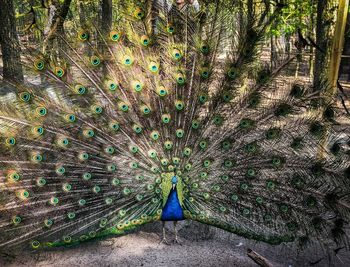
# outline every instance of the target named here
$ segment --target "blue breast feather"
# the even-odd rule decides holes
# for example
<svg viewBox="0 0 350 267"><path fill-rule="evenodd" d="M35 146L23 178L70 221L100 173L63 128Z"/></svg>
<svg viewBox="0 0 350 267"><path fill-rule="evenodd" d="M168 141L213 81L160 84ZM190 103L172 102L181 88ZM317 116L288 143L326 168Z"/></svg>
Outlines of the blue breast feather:
<svg viewBox="0 0 350 267"><path fill-rule="evenodd" d="M176 186L175 189L171 189L166 203L162 211L161 221L176 221L185 220L184 216L183 211L178 198L177 193Z"/></svg>

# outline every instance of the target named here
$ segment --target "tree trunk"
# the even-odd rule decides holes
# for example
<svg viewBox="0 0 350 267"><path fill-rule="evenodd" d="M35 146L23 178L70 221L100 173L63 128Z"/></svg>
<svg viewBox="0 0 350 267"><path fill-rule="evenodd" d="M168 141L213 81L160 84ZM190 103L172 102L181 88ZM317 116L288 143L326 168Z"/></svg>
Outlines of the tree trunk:
<svg viewBox="0 0 350 267"><path fill-rule="evenodd" d="M102 9L101 12L101 27L102 33L106 34L107 33L110 31L112 24L112 0L102 0L101 5Z"/></svg>
<svg viewBox="0 0 350 267"><path fill-rule="evenodd" d="M50 48L52 43L55 38L56 35L63 35L64 31L63 25L68 13L70 7L71 1L72 0L64 0L63 4L58 8L57 7L58 11L55 10L55 12L53 15L52 24L50 28L50 30L45 38L43 48L43 52L45 53L48 47L49 48ZM58 3L56 3L55 6L58 6Z"/></svg>
<svg viewBox="0 0 350 267"><path fill-rule="evenodd" d="M16 30L16 24L14 8L12 0L1 0L0 17L0 41L2 54L3 66L3 80L14 80L18 82L23 81L23 72L20 57L20 49L18 36Z"/></svg>
<svg viewBox="0 0 350 267"><path fill-rule="evenodd" d="M320 86L325 78L327 67L327 51L329 50L328 33L327 28L324 21L327 10L327 5L330 0L317 0L317 7L316 30L316 44L325 52L322 52L317 49L315 55L314 74L313 72L314 80L313 78L314 87L314 91L319 90Z"/></svg>

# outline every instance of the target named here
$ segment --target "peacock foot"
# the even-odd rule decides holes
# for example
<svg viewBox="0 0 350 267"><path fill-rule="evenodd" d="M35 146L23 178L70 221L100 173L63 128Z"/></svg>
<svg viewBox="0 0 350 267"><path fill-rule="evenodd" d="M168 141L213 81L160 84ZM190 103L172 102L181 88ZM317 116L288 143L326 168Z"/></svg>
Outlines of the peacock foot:
<svg viewBox="0 0 350 267"><path fill-rule="evenodd" d="M176 237L173 242L175 244L181 245L182 247L182 242L180 242L180 240Z"/></svg>
<svg viewBox="0 0 350 267"><path fill-rule="evenodd" d="M170 245L170 243L166 240L168 239L164 238L158 243L161 244Z"/></svg>

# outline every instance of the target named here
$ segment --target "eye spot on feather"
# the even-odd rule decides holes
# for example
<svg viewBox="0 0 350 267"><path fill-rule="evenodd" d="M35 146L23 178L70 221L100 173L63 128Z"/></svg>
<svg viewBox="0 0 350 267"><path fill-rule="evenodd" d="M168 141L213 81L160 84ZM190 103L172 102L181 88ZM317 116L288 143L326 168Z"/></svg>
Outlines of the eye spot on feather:
<svg viewBox="0 0 350 267"><path fill-rule="evenodd" d="M5 139L5 144L9 146L14 146L16 143L16 139L13 137L9 137Z"/></svg>
<svg viewBox="0 0 350 267"><path fill-rule="evenodd" d="M91 106L91 109L93 113L97 115L102 114L103 110L104 109L100 106L98 105L95 105Z"/></svg>
<svg viewBox="0 0 350 267"><path fill-rule="evenodd" d="M203 150L207 148L208 144L208 142L204 140L203 140L199 142L199 145L200 149L201 149Z"/></svg>
<svg viewBox="0 0 350 267"><path fill-rule="evenodd" d="M44 222L44 226L48 228L50 228L54 223L55 222L51 219L45 219Z"/></svg>
<svg viewBox="0 0 350 267"><path fill-rule="evenodd" d="M65 72L63 68L61 67L56 67L54 70L55 75L60 78L62 78L65 74Z"/></svg>
<svg viewBox="0 0 350 267"><path fill-rule="evenodd" d="M43 160L43 156L39 153L33 153L31 157L31 161L34 163L39 163Z"/></svg>
<svg viewBox="0 0 350 267"><path fill-rule="evenodd" d="M166 141L164 144L165 149L167 150L171 150L173 147L173 142L171 141Z"/></svg>
<svg viewBox="0 0 350 267"><path fill-rule="evenodd" d="M41 59L39 59L34 62L34 66L36 70L40 71L44 69L45 65L44 61Z"/></svg>
<svg viewBox="0 0 350 267"><path fill-rule="evenodd" d="M236 67L232 67L228 70L227 74L229 78L229 79L233 80L237 78L238 74L238 69Z"/></svg>
<svg viewBox="0 0 350 267"><path fill-rule="evenodd" d="M76 121L76 116L73 114L69 114L65 115L65 120L68 122L72 123Z"/></svg>
<svg viewBox="0 0 350 267"><path fill-rule="evenodd" d="M131 66L133 63L133 59L129 56L125 56L123 59L122 63L126 66Z"/></svg>
<svg viewBox="0 0 350 267"><path fill-rule="evenodd" d="M109 35L111 41L112 40L114 42L116 42L120 40L121 34L120 32L115 31L111 31Z"/></svg>
<svg viewBox="0 0 350 267"><path fill-rule="evenodd" d="M20 100L24 102L29 102L31 98L31 94L27 92L23 92L19 94Z"/></svg>
<svg viewBox="0 0 350 267"><path fill-rule="evenodd" d="M109 128L114 131L118 131L120 128L120 124L117 122L113 122L109 123Z"/></svg>
<svg viewBox="0 0 350 267"><path fill-rule="evenodd" d="M90 156L89 155L89 154L85 152L80 152L78 156L79 160L84 161L88 160Z"/></svg>
<svg viewBox="0 0 350 267"><path fill-rule="evenodd" d="M95 56L92 56L90 59L90 64L91 62L92 66L96 67L100 65L101 61L99 57Z"/></svg>
<svg viewBox="0 0 350 267"><path fill-rule="evenodd" d="M7 175L7 179L10 181L14 182L18 182L21 178L20 174L17 172L13 170L10 170Z"/></svg>
<svg viewBox="0 0 350 267"><path fill-rule="evenodd" d="M39 241L38 241L35 240L31 242L31 247L34 249L38 249L41 245Z"/></svg>
<svg viewBox="0 0 350 267"><path fill-rule="evenodd" d="M22 189L20 191L19 189L16 193L16 196L21 200L25 201L26 200L30 197L30 194L28 190Z"/></svg>
<svg viewBox="0 0 350 267"><path fill-rule="evenodd" d="M92 177L91 173L87 172L85 172L85 174L84 172L82 176L83 180L89 181Z"/></svg>
<svg viewBox="0 0 350 267"><path fill-rule="evenodd" d="M161 134L157 131L152 131L150 135L151 139L155 141L159 139L160 135Z"/></svg>
<svg viewBox="0 0 350 267"><path fill-rule="evenodd" d="M185 77L182 73L178 73L176 76L176 82L180 85L184 85L185 83Z"/></svg>
<svg viewBox="0 0 350 267"><path fill-rule="evenodd" d="M180 111L184 109L184 102L180 100L176 100L178 101L175 101L175 106L178 111Z"/></svg>
<svg viewBox="0 0 350 267"><path fill-rule="evenodd" d="M125 103L124 102L120 102L118 105L119 109L120 110L124 112L127 112L129 110L129 106Z"/></svg>
<svg viewBox="0 0 350 267"><path fill-rule="evenodd" d="M159 64L155 62L151 62L149 65L149 70L153 73L157 73L159 70Z"/></svg>
<svg viewBox="0 0 350 267"><path fill-rule="evenodd" d="M31 129L32 133L36 136L40 136L44 134L44 128L41 126L37 126L35 127L34 127Z"/></svg>
<svg viewBox="0 0 350 267"><path fill-rule="evenodd" d="M62 190L65 192L67 192L71 191L72 187L70 184L66 183L65 182L62 186Z"/></svg>
<svg viewBox="0 0 350 267"><path fill-rule="evenodd" d="M14 225L17 225L21 223L22 222L22 218L20 216L16 215L12 217L12 221Z"/></svg>
<svg viewBox="0 0 350 267"><path fill-rule="evenodd" d="M184 130L182 129L177 129L176 132L176 137L178 138L182 138L184 135Z"/></svg>
<svg viewBox="0 0 350 267"><path fill-rule="evenodd" d="M66 168L62 166L58 166L56 169L56 173L59 175L61 175L65 174L66 170L64 169Z"/></svg>
<svg viewBox="0 0 350 267"><path fill-rule="evenodd" d="M157 92L159 96L163 97L167 95L168 94L168 90L163 86L161 86L157 88Z"/></svg>
<svg viewBox="0 0 350 267"><path fill-rule="evenodd" d="M143 19L145 14L143 10L139 7L136 7L134 10L133 14L135 18L139 20Z"/></svg>
<svg viewBox="0 0 350 267"><path fill-rule="evenodd" d="M209 53L209 46L206 44L202 44L200 48L200 50L204 55L205 53L205 55Z"/></svg>
<svg viewBox="0 0 350 267"><path fill-rule="evenodd" d="M201 94L199 97L199 102L202 104L206 103L208 99L208 96L205 94Z"/></svg>
<svg viewBox="0 0 350 267"><path fill-rule="evenodd" d="M59 199L56 197L51 197L49 201L49 205L50 204L54 206L58 204L59 203Z"/></svg>
<svg viewBox="0 0 350 267"><path fill-rule="evenodd" d="M81 41L87 41L89 38L89 33L87 31L83 30L82 30L78 32L78 39Z"/></svg>
<svg viewBox="0 0 350 267"><path fill-rule="evenodd" d="M193 120L191 124L192 129L196 130L199 129L200 125L200 122L197 120Z"/></svg>
<svg viewBox="0 0 350 267"><path fill-rule="evenodd" d="M140 39L141 39L141 44L146 47L150 44L150 40L148 36L146 35L142 35Z"/></svg>
<svg viewBox="0 0 350 267"><path fill-rule="evenodd" d="M86 88L82 85L78 84L74 86L74 90L77 94L82 95L86 93Z"/></svg>
<svg viewBox="0 0 350 267"><path fill-rule="evenodd" d="M84 130L83 131L83 136L87 138L91 138L95 136L95 134L94 130L90 129L86 129Z"/></svg>
<svg viewBox="0 0 350 267"><path fill-rule="evenodd" d="M36 114L41 117L45 116L47 113L47 109L44 107L40 107L36 108Z"/></svg>
<svg viewBox="0 0 350 267"><path fill-rule="evenodd" d="M168 26L167 24L166 30L168 33L173 34L175 31L175 29L173 25L169 24Z"/></svg>
<svg viewBox="0 0 350 267"><path fill-rule="evenodd" d="M46 185L47 182L46 179L42 178L44 177L39 177L38 179L37 177L36 183L38 187L42 187Z"/></svg>
<svg viewBox="0 0 350 267"><path fill-rule="evenodd" d="M142 131L143 130L141 126L137 124L134 124L133 127L132 127L135 133L140 134Z"/></svg>
<svg viewBox="0 0 350 267"><path fill-rule="evenodd" d="M156 158L157 157L157 153L156 150L152 149L148 151L148 156L151 158Z"/></svg>

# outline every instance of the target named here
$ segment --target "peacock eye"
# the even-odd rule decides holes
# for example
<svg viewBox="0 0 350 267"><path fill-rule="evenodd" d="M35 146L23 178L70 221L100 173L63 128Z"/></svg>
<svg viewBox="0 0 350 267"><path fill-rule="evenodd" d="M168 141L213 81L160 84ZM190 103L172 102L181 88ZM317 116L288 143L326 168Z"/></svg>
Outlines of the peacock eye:
<svg viewBox="0 0 350 267"><path fill-rule="evenodd" d="M113 186L118 186L120 184L120 180L117 178L113 178L111 183L112 183Z"/></svg>
<svg viewBox="0 0 350 267"><path fill-rule="evenodd" d="M199 123L197 120L193 120L192 123L192 128L194 129L198 129L200 124Z"/></svg>
<svg viewBox="0 0 350 267"><path fill-rule="evenodd" d="M56 67L54 72L56 75L56 76L60 78L64 76L65 72L63 68L59 67Z"/></svg>
<svg viewBox="0 0 350 267"><path fill-rule="evenodd" d="M152 131L150 135L152 139L156 141L157 140L159 139L160 135L158 131Z"/></svg>
<svg viewBox="0 0 350 267"><path fill-rule="evenodd" d="M142 105L141 108L142 113L145 115L146 115L150 114L151 110L148 106L144 105Z"/></svg>
<svg viewBox="0 0 350 267"><path fill-rule="evenodd" d="M199 144L200 148L203 149L207 148L208 143L205 141L201 141Z"/></svg>
<svg viewBox="0 0 350 267"><path fill-rule="evenodd" d="M74 88L77 94L81 95L86 93L86 88L82 85L79 84L74 87Z"/></svg>
<svg viewBox="0 0 350 267"><path fill-rule="evenodd" d="M147 35L143 35L141 38L141 44L144 46L148 46L150 42L150 40L148 36Z"/></svg>
<svg viewBox="0 0 350 267"><path fill-rule="evenodd" d="M22 92L21 94L20 92L20 96L19 94L21 100L25 102L28 102L31 98L31 97L30 93L26 92Z"/></svg>
<svg viewBox="0 0 350 267"><path fill-rule="evenodd" d="M44 128L41 126L36 126L38 127L33 127L32 129L32 133L35 135L39 135L37 136L43 135L44 131Z"/></svg>
<svg viewBox="0 0 350 267"><path fill-rule="evenodd" d="M47 109L44 107L40 107L36 108L36 113L40 116L45 116L47 113Z"/></svg>
<svg viewBox="0 0 350 267"><path fill-rule="evenodd" d="M163 86L161 86L157 88L157 92L159 96L163 97L167 95L168 93L167 89Z"/></svg>
<svg viewBox="0 0 350 267"><path fill-rule="evenodd" d="M129 66L133 64L133 59L131 57L127 56L125 58L124 56L123 64L127 66Z"/></svg>
<svg viewBox="0 0 350 267"><path fill-rule="evenodd" d="M151 62L149 65L149 70L153 73L157 73L159 69L159 65L155 62Z"/></svg>
<svg viewBox="0 0 350 267"><path fill-rule="evenodd" d="M94 66L99 66L101 62L99 57L95 56L92 56L90 59L91 64Z"/></svg>
<svg viewBox="0 0 350 267"><path fill-rule="evenodd" d="M60 166L56 168L56 173L59 175L63 175L65 172L66 171L64 167L62 166Z"/></svg>
<svg viewBox="0 0 350 267"><path fill-rule="evenodd" d="M75 122L76 120L76 116L72 114L69 114L65 116L66 121L71 122Z"/></svg>
<svg viewBox="0 0 350 267"><path fill-rule="evenodd" d="M162 117L162 122L166 124L170 122L171 118L172 117L168 114L163 114Z"/></svg>
<svg viewBox="0 0 350 267"><path fill-rule="evenodd" d="M96 114L101 114L103 112L103 108L102 107L97 105L93 105L91 108L92 111Z"/></svg>
<svg viewBox="0 0 350 267"><path fill-rule="evenodd" d="M5 143L11 146L14 146L16 143L16 139L14 137L10 137L8 138L7 138L5 142L7 142Z"/></svg>
<svg viewBox="0 0 350 267"><path fill-rule="evenodd" d="M173 32L174 34L175 28L173 26L169 25L168 25L166 29L168 33L172 34Z"/></svg>
<svg viewBox="0 0 350 267"><path fill-rule="evenodd" d="M111 155L112 154L116 151L115 150L112 146L108 146L107 148L106 146L105 152Z"/></svg>
<svg viewBox="0 0 350 267"><path fill-rule="evenodd" d="M201 76L204 80L205 79L209 78L209 70L206 68L202 70L201 72Z"/></svg>
<svg viewBox="0 0 350 267"><path fill-rule="evenodd" d="M125 112L129 110L129 106L125 103L124 102L120 102L118 105L118 106L120 110Z"/></svg>
<svg viewBox="0 0 350 267"><path fill-rule="evenodd" d="M107 82L107 86L110 91L114 91L118 88L118 84L116 82L109 80Z"/></svg>
<svg viewBox="0 0 350 267"><path fill-rule="evenodd" d="M178 138L182 138L184 135L184 130L180 129L177 129L176 131L176 135Z"/></svg>
<svg viewBox="0 0 350 267"><path fill-rule="evenodd" d="M208 54L209 52L209 46L205 44L200 47L200 51L204 54Z"/></svg>
<svg viewBox="0 0 350 267"><path fill-rule="evenodd" d="M115 131L119 130L120 128L120 126L118 122L111 122L109 125L110 129L114 130Z"/></svg>
<svg viewBox="0 0 350 267"><path fill-rule="evenodd" d="M178 60L182 58L182 54L181 54L180 50L176 49L173 49L172 54L173 59Z"/></svg>
<svg viewBox="0 0 350 267"><path fill-rule="evenodd" d="M132 84L132 88L137 92L141 92L141 91L143 88L143 84L139 81L133 81Z"/></svg>
<svg viewBox="0 0 350 267"><path fill-rule="evenodd" d="M44 184L45 186L47 182L44 178L40 177L36 180L37 185L40 187L44 186Z"/></svg>
<svg viewBox="0 0 350 267"><path fill-rule="evenodd" d="M183 101L179 100L178 99L175 103L175 106L178 111L179 111L183 110L185 106L184 105Z"/></svg>
<svg viewBox="0 0 350 267"><path fill-rule="evenodd" d="M208 98L207 95L200 95L199 98L200 103L203 104L207 101Z"/></svg>
<svg viewBox="0 0 350 267"><path fill-rule="evenodd" d="M145 15L143 10L139 7L136 7L133 14L135 15L133 16L137 19L142 19L144 16Z"/></svg>
<svg viewBox="0 0 350 267"><path fill-rule="evenodd" d="M89 36L89 33L85 31L80 31L78 34L78 38L80 41L84 41L88 40Z"/></svg>
<svg viewBox="0 0 350 267"><path fill-rule="evenodd" d="M176 76L176 82L180 85L184 85L185 83L185 78L183 74L182 73L178 73Z"/></svg>
<svg viewBox="0 0 350 267"><path fill-rule="evenodd" d="M235 79L237 76L237 69L234 67L233 67L229 69L227 73L228 77L231 79Z"/></svg>
<svg viewBox="0 0 350 267"><path fill-rule="evenodd" d="M115 31L111 31L109 36L112 41L117 42L120 38L121 34L119 32Z"/></svg>
<svg viewBox="0 0 350 267"><path fill-rule="evenodd" d="M133 126L133 130L137 133L138 133L138 134L142 132L142 127L139 125L138 124L134 124Z"/></svg>
<svg viewBox="0 0 350 267"><path fill-rule="evenodd" d="M34 65L35 69L40 71L44 69L45 65L44 61L40 59L38 61L37 59L34 63Z"/></svg>

